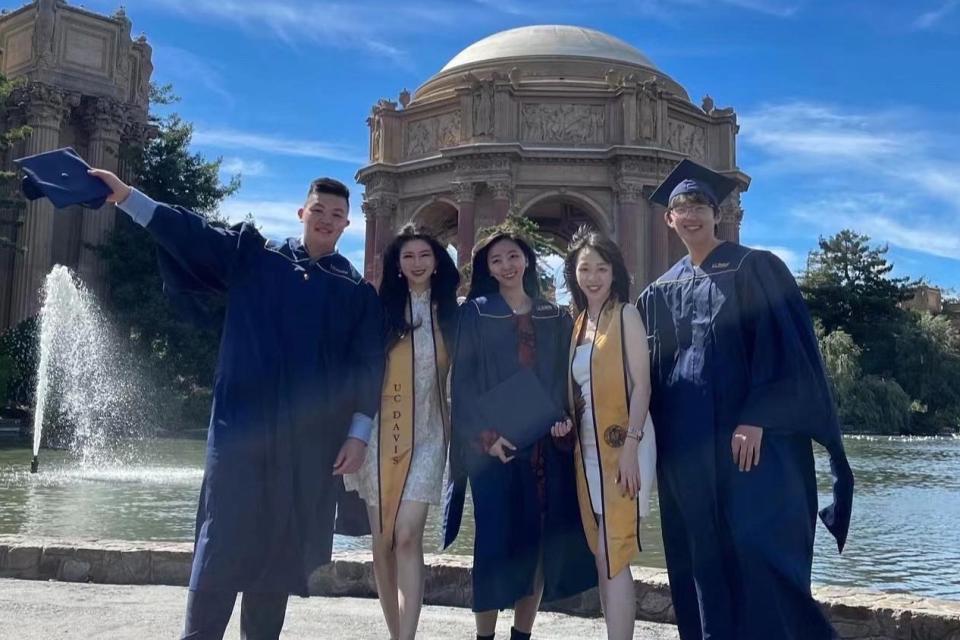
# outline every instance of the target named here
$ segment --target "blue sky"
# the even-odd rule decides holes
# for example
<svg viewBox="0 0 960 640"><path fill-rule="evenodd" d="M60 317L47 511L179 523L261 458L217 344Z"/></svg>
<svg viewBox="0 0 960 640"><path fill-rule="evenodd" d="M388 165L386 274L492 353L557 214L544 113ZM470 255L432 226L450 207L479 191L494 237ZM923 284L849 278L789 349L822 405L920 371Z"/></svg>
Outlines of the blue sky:
<svg viewBox="0 0 960 640"><path fill-rule="evenodd" d="M155 81L172 83L182 101L175 109L196 126L195 148L210 157L223 156L225 172L242 174L243 188L223 209L236 219L251 211L270 235L297 234L295 213L310 178L328 174L350 183L367 155L366 115L379 97L395 98L403 87L413 91L469 43L500 30L537 23L573 24L602 30L633 44L688 90L695 103L708 92L720 107L733 106L740 118L738 163L754 180L744 199L743 243L775 249L797 271L819 236L849 227L890 245L897 271L960 291L960 6L960 0L641 0L623 1L441 0L310 2L306 0L129 0L125 5L135 33L145 32L154 48ZM362 263L363 221L357 184L351 226L340 247L358 266ZM117 1L85 0L87 8L112 13Z"/></svg>

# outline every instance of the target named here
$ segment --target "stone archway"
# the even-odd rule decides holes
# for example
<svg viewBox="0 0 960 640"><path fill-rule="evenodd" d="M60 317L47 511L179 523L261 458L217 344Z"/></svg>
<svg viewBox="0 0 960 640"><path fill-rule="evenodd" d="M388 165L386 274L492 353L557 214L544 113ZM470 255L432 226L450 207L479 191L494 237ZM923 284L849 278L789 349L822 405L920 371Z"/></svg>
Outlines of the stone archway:
<svg viewBox="0 0 960 640"><path fill-rule="evenodd" d="M587 197L575 192L559 191L550 191L538 194L527 202L520 212L523 216L532 220L537 224L541 232L553 246L560 258L559 260L548 259L545 266L552 268L556 288L544 292L548 298L557 299L565 296L566 288L562 273L562 259L575 232L583 225L606 233L610 232L609 226L600 206Z"/></svg>
<svg viewBox="0 0 960 640"><path fill-rule="evenodd" d="M562 256L573 235L580 226L585 225L595 228L605 233L610 233L609 226L600 206L585 196L575 193L555 191L539 194L530 200L521 210L521 214L537 223L544 235L551 239L555 247Z"/></svg>
<svg viewBox="0 0 960 640"><path fill-rule="evenodd" d="M427 203L416 210L411 218L411 222L426 229L445 246L456 245L457 241L458 207L446 199L438 198Z"/></svg>

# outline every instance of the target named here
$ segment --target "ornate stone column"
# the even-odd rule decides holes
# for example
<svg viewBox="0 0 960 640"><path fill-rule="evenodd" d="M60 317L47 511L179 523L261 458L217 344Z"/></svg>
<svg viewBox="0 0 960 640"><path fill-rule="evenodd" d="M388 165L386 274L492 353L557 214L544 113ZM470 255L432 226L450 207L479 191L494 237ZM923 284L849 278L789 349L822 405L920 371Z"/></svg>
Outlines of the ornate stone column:
<svg viewBox="0 0 960 640"><path fill-rule="evenodd" d="M372 205L364 200L362 207L365 218L365 241L364 264L364 276L370 283L377 283L378 261L376 239L377 219L375 211Z"/></svg>
<svg viewBox="0 0 960 640"><path fill-rule="evenodd" d="M392 238L393 228L393 221L398 205L398 201L394 194L380 194L370 195L363 204L363 209L368 221L372 218L374 222L372 232L368 228L366 236L367 240L373 239L373 255L369 259L365 253L365 271L369 264L372 274L370 281L376 285L380 283L380 278L385 276L385 268L382 262L383 258L383 251ZM373 260L372 265L367 260Z"/></svg>
<svg viewBox="0 0 960 640"><path fill-rule="evenodd" d="M454 184L454 195L458 205L457 236L457 245L458 265L461 269L470 262L475 241L475 211L476 185L472 182L460 182Z"/></svg>
<svg viewBox="0 0 960 640"><path fill-rule="evenodd" d="M120 141L120 154L118 158L118 176L130 185L136 182L135 167L123 157L125 152L137 147L144 147L157 133L156 127L147 124L145 114L138 109L127 109L124 121L124 125Z"/></svg>
<svg viewBox="0 0 960 640"><path fill-rule="evenodd" d="M382 263L382 251L390 241L399 200L398 195L398 184L395 176L387 172L380 171L372 174L363 180L365 188L362 207L366 222L365 242L364 275L371 282L377 285L383 272Z"/></svg>
<svg viewBox="0 0 960 640"><path fill-rule="evenodd" d="M740 198L739 191L735 191L720 207L719 239L739 243L740 239L740 228L743 216L743 211L740 205Z"/></svg>
<svg viewBox="0 0 960 640"><path fill-rule="evenodd" d="M108 98L96 98L84 103L83 123L89 134L88 162L93 166L115 172L119 171L119 150L125 115L123 107L120 103ZM78 272L81 278L95 293L102 297L107 293L106 267L97 255L94 249L104 243L108 234L112 231L116 218L115 206L108 204L96 210L85 209L82 214L80 255Z"/></svg>
<svg viewBox="0 0 960 640"><path fill-rule="evenodd" d="M492 181L487 184L493 196L493 218L495 224L499 224L505 221L510 209L512 197L512 185L507 181Z"/></svg>
<svg viewBox="0 0 960 640"><path fill-rule="evenodd" d="M617 184L617 214L616 219L617 241L623 255L626 266L633 279L631 286L631 297L635 297L650 281L649 268L650 240L649 210L643 199L641 183L624 180L619 180Z"/></svg>
<svg viewBox="0 0 960 640"><path fill-rule="evenodd" d="M651 225L652 267L652 278L658 278L670 265L670 249L669 236L672 232L666 224L664 218L665 207L652 203L648 200L647 204L651 211L650 221Z"/></svg>
<svg viewBox="0 0 960 640"><path fill-rule="evenodd" d="M18 235L18 252L15 258L10 322L14 325L36 313L39 306L38 294L51 263L55 209L48 199L42 198L28 203L24 211L24 223ZM33 130L26 143L25 151L28 156L54 149L59 146L61 124L71 106L66 94L55 87L38 83L31 83L18 89L13 101L24 105L26 122Z"/></svg>

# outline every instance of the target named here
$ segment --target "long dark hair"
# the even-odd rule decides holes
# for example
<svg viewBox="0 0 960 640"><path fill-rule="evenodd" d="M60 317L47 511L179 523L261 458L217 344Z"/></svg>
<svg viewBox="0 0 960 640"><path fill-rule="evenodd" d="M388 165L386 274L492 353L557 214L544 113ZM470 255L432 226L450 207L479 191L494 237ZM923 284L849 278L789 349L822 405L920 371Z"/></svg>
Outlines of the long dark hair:
<svg viewBox="0 0 960 640"><path fill-rule="evenodd" d="M490 272L487 260L489 253L493 246L504 240L510 240L517 244L527 259L527 264L522 280L524 291L534 300L541 296L540 282L537 273L537 256L529 243L518 234L510 232L497 232L486 238L475 249L473 255L470 288L467 298L472 300L478 297L490 295L499 292L499 284Z"/></svg>
<svg viewBox="0 0 960 640"><path fill-rule="evenodd" d="M628 302L630 297L629 290L631 280L622 254L617 244L604 234L582 225L574 235L569 244L567 254L564 260L564 275L567 287L571 295L575 313L579 313L587 308L586 296L576 280L576 266L580 252L585 249L590 249L598 253L604 261L610 264L612 269L612 279L610 295L620 302Z"/></svg>
<svg viewBox="0 0 960 640"><path fill-rule="evenodd" d="M428 232L409 224L403 227L384 251L383 270L379 292L385 319L386 345L388 350L408 332L415 329L408 320L406 313L409 296L409 284L400 267L400 255L404 244L414 240L421 240L429 245L434 255L436 267L430 281L432 303L436 304L439 323L448 350L452 349L457 317L456 291L460 281L460 275L452 258L445 248Z"/></svg>

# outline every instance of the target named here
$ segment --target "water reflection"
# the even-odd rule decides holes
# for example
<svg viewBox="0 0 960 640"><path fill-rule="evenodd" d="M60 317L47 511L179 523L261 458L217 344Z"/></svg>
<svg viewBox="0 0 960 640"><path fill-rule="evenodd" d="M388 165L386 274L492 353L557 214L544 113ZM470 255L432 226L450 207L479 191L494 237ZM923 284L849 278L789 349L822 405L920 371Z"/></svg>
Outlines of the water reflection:
<svg viewBox="0 0 960 640"><path fill-rule="evenodd" d="M857 481L853 519L847 550L839 557L832 539L823 527L818 527L814 582L960 599L960 579L955 568L960 565L960 550L955 542L960 521L960 438L944 439L916 438L852 437L845 440ZM198 492L202 477L203 441L162 440L142 443L136 461L120 467L105 465L80 466L63 453L45 451L38 476L28 473L30 451L26 449L0 449L0 532L39 536L192 541ZM657 506L644 526L642 564L663 567L663 557ZM472 553L472 516L468 499L462 533L450 551L465 554ZM817 463L822 505L829 501L830 474L825 454L818 450ZM432 509L428 522L427 551L437 551L440 538L439 509ZM334 544L340 549L366 547L369 540L337 537Z"/></svg>

